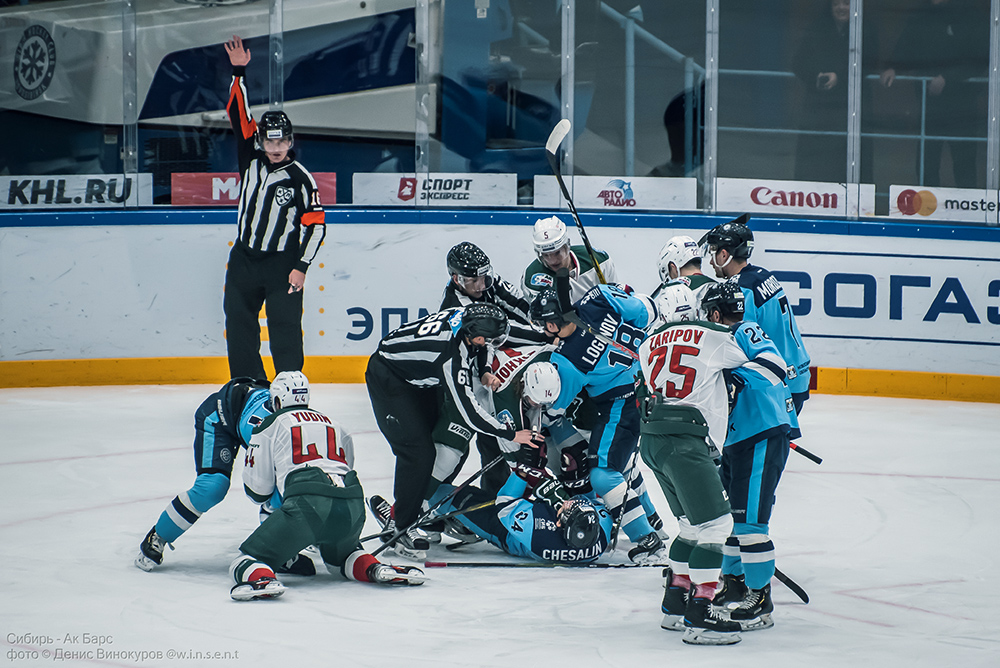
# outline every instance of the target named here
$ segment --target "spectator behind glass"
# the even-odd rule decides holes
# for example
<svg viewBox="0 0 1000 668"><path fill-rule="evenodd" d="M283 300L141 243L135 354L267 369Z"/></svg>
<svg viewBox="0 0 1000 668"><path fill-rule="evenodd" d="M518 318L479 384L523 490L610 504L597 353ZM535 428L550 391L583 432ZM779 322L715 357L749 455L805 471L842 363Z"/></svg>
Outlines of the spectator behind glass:
<svg viewBox="0 0 1000 668"><path fill-rule="evenodd" d="M888 64L880 77L882 85L888 88L894 84L897 75L928 77L927 88L925 135L930 136L961 137L985 137L986 113L984 106L986 83L969 83L969 77L987 77L989 57L989 0L922 0L919 5L908 17ZM922 185L938 186L945 185L941 172L943 148L947 143L951 156L954 186L970 188L982 187L986 184L977 175L976 155L979 142L955 140L928 140L925 145ZM920 96L920 86L915 89Z"/></svg>
<svg viewBox="0 0 1000 668"><path fill-rule="evenodd" d="M803 87L802 130L842 133L837 135L803 134L799 136L796 154L795 179L841 183L845 181L847 170L848 73L850 62L850 0L831 0L823 4L822 12L805 32L791 68ZM864 27L863 59L865 63L876 62L878 39L875 21L866 21ZM872 178L872 150L870 140L866 139L862 147L862 182L869 182Z"/></svg>

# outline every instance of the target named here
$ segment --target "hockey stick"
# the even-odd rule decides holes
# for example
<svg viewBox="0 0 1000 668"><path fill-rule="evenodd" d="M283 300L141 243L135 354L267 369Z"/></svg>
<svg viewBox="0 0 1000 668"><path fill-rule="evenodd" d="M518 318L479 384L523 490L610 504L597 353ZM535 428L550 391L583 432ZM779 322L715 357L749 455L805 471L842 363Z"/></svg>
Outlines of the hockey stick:
<svg viewBox="0 0 1000 668"><path fill-rule="evenodd" d="M635 360L639 359L638 353L632 350L626 346L602 333L580 319L570 303L570 287L568 270L562 268L557 271L555 281L560 308L563 312L562 317L593 336L602 342L607 344Z"/></svg>
<svg viewBox="0 0 1000 668"><path fill-rule="evenodd" d="M809 599L808 595L803 588L791 579L776 567L774 575L776 579L787 587L801 599L804 603L809 604Z"/></svg>
<svg viewBox="0 0 1000 668"><path fill-rule="evenodd" d="M382 545L371 553L372 556L376 556L393 545L404 534L412 528L419 526L430 518L434 511L452 498L459 492L467 487L488 470L500 462L505 461L502 454L485 465L462 484L457 487L432 506L408 526L397 529Z"/></svg>
<svg viewBox="0 0 1000 668"><path fill-rule="evenodd" d="M576 568L605 569L663 567L667 564L606 563L600 562L577 564L549 562L442 562L427 561L423 565L428 568L443 568L447 567L454 568Z"/></svg>
<svg viewBox="0 0 1000 668"><path fill-rule="evenodd" d="M545 144L546 155L551 169L555 176L580 233L588 254L594 266L600 283L606 284L607 282L597 258L590 243L581 220L561 174L556 155L560 145L571 130L571 122L567 119L562 119L554 127Z"/></svg>
<svg viewBox="0 0 1000 668"><path fill-rule="evenodd" d="M817 464L821 464L823 460L822 458L816 455L797 444L791 441L790 446L792 450L804 456Z"/></svg>
<svg viewBox="0 0 1000 668"><path fill-rule="evenodd" d="M638 458L638 452L634 452L630 460L630 465L627 472L624 477L625 489L623 496L621 509L613 525L612 531L612 535L608 552L614 552L617 546L618 539L621 531L628 498L631 487L631 477Z"/></svg>
<svg viewBox="0 0 1000 668"><path fill-rule="evenodd" d="M445 520L488 507L496 504L494 499L488 501L441 515L437 515L429 518L419 526L425 526L436 522L440 520ZM384 530L384 531L359 538L359 542L366 542L378 538L388 537L392 535L393 531Z"/></svg>

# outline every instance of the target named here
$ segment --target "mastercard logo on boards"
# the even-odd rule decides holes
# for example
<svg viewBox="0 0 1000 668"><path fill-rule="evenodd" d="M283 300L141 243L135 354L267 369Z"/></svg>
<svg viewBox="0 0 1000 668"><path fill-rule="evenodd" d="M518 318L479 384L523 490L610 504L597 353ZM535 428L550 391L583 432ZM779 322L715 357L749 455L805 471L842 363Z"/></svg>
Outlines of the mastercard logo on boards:
<svg viewBox="0 0 1000 668"><path fill-rule="evenodd" d="M911 189L901 191L897 198L897 206L900 212L904 215L910 215L919 214L923 216L929 216L937 209L937 198L933 193L927 190L916 191Z"/></svg>

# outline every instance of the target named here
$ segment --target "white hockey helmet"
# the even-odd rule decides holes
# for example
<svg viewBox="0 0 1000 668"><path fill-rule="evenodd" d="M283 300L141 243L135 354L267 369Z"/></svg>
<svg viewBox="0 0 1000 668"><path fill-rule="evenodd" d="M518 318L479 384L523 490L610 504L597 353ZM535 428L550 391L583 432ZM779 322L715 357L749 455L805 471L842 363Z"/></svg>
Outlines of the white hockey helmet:
<svg viewBox="0 0 1000 668"><path fill-rule="evenodd" d="M550 405L555 402L561 391L561 381L557 368L551 362L534 362L526 368L522 378L524 395L537 405Z"/></svg>
<svg viewBox="0 0 1000 668"><path fill-rule="evenodd" d="M299 371L285 371L277 374L270 385L270 394L273 411L294 406L307 407L309 403L309 384L305 375Z"/></svg>
<svg viewBox="0 0 1000 668"><path fill-rule="evenodd" d="M692 261L696 260L700 261L702 256L698 245L693 238L685 235L673 236L660 250L658 262L658 270L661 283L666 283L671 279L668 268L670 263L674 264L678 271Z"/></svg>
<svg viewBox="0 0 1000 668"><path fill-rule="evenodd" d="M566 225L558 218L553 216L546 218L538 219L534 224L532 237L535 251L540 258L542 254L554 252L564 246L569 246L570 242Z"/></svg>
<svg viewBox="0 0 1000 668"><path fill-rule="evenodd" d="M675 283L663 287L656 299L656 304L661 322L666 323L693 321L698 319L698 303L693 291L686 285L682 283Z"/></svg>

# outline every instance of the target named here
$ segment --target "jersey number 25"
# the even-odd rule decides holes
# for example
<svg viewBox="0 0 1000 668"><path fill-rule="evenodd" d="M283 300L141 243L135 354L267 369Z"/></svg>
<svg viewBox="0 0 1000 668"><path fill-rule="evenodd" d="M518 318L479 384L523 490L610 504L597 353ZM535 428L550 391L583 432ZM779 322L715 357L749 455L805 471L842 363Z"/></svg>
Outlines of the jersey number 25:
<svg viewBox="0 0 1000 668"><path fill-rule="evenodd" d="M679 387L668 379L660 389L655 385L666 362L666 348L662 347L651 350L649 361L652 365L650 377L655 390L660 391L666 398L685 398L691 393L696 379L697 371L693 368L682 364L683 355L698 356L701 351L698 347L678 345L670 348L669 372L685 378L683 384Z"/></svg>

